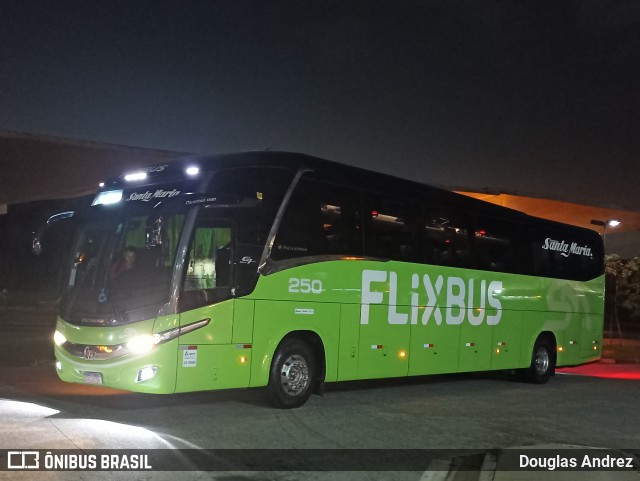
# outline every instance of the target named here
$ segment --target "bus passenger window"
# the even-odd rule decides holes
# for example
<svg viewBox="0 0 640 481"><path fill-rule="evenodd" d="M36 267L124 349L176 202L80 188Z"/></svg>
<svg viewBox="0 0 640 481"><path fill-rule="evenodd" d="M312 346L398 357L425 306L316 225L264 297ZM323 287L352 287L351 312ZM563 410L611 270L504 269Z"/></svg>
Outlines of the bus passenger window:
<svg viewBox="0 0 640 481"><path fill-rule="evenodd" d="M368 219L366 229L366 255L374 257L411 262L420 262L420 257L417 245L418 241L416 217L406 201L399 199L393 199L375 195L371 195L367 202L365 210L368 214L366 218Z"/></svg>
<svg viewBox="0 0 640 481"><path fill-rule="evenodd" d="M273 245L271 256L274 260L313 256L340 255L362 255L362 243L360 231L358 194L350 189L320 182L303 179L298 185L288 204Z"/></svg>
<svg viewBox="0 0 640 481"><path fill-rule="evenodd" d="M512 237L518 228L515 224L503 221L481 217L475 217L474 222L473 251L473 267L476 269L512 273L516 271L515 267Z"/></svg>
<svg viewBox="0 0 640 481"><path fill-rule="evenodd" d="M468 230L466 224L462 220L462 216L451 212L438 211L434 212L427 212L423 230L424 252L424 263L456 267L469 267L471 263Z"/></svg>

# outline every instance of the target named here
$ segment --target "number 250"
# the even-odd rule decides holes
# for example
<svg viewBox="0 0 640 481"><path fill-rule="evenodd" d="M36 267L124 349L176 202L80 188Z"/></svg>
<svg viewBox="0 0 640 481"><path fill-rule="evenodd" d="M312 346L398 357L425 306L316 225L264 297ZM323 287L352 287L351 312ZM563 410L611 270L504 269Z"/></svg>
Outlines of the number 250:
<svg viewBox="0 0 640 481"><path fill-rule="evenodd" d="M322 291L322 281L317 279L313 280L309 279L291 278L289 280L289 292L294 293L309 293L320 294Z"/></svg>

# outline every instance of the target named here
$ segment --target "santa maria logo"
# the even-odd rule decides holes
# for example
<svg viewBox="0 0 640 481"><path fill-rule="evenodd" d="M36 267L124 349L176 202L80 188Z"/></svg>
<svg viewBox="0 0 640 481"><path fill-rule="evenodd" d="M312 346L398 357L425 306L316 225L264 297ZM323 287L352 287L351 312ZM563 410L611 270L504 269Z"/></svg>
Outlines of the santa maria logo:
<svg viewBox="0 0 640 481"><path fill-rule="evenodd" d="M169 190L165 190L160 189L153 191L148 191L141 193L135 192L130 194L126 201L136 201L149 202L150 200L173 197L180 194L180 191L175 189Z"/></svg>
<svg viewBox="0 0 640 481"><path fill-rule="evenodd" d="M405 279L401 279L401 284L406 286L410 283L409 297L410 301L409 306L398 306L398 273L378 270L363 270L362 275L361 324L369 324L370 316L370 306L374 304L388 305L387 320L389 324L428 324L431 319L439 326L444 322L451 325L460 325L466 320L475 327L485 321L489 325L498 325L502 314L502 305L497 295L502 294L502 282L476 279L465 279L453 276L447 277L440 275L434 278L428 275L413 274ZM488 314L486 307L494 308ZM420 315L420 307L424 312Z"/></svg>
<svg viewBox="0 0 640 481"><path fill-rule="evenodd" d="M571 255L579 255L591 258L593 257L591 248L587 246L579 246L576 242L568 243L563 240L557 240L549 238L546 238L542 246L542 250L549 250L559 252L564 257L568 257Z"/></svg>

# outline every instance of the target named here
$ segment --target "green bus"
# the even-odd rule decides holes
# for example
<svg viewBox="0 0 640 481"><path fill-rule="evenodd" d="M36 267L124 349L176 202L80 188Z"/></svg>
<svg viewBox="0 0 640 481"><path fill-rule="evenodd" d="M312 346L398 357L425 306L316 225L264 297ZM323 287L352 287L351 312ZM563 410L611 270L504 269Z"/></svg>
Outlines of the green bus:
<svg viewBox="0 0 640 481"><path fill-rule="evenodd" d="M312 393L321 393L325 382L491 370L513 370L530 382L545 383L557 366L582 364L600 358L604 307L603 244L597 232L536 218L512 210L421 184L296 153L257 152L208 157L192 157L122 175L103 184L91 205L74 213L71 219L77 231L54 338L57 375L64 381L99 385L145 393L168 393L265 386L276 407L300 407Z"/></svg>

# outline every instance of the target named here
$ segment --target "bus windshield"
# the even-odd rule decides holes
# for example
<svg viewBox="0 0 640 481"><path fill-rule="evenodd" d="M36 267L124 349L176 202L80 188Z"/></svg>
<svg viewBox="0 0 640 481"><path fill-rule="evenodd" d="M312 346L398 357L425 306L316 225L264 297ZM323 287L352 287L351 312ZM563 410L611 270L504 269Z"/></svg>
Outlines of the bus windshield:
<svg viewBox="0 0 640 481"><path fill-rule="evenodd" d="M117 325L156 317L160 308L168 301L171 280L176 258L176 253L186 216L186 208L160 210L144 205L135 205L111 213L105 208L98 208L99 212L80 228L72 263L68 289L62 301L62 312L66 319L75 324L86 325Z"/></svg>
<svg viewBox="0 0 640 481"><path fill-rule="evenodd" d="M112 326L156 318L169 301L174 301L179 287L180 299L177 309L184 310L221 301L235 295L242 295L251 291L257 281L257 267L277 209L293 176L290 171L268 168L222 170L215 172L207 193L180 195L179 191L190 191L184 187L162 190L141 185L136 191L124 191L125 203L114 205L96 205L75 219L79 227L67 288L62 300L61 316L74 325ZM150 203L139 192L179 192L174 197ZM193 209L196 214L191 225L185 220ZM182 277L172 285L177 270Z"/></svg>

